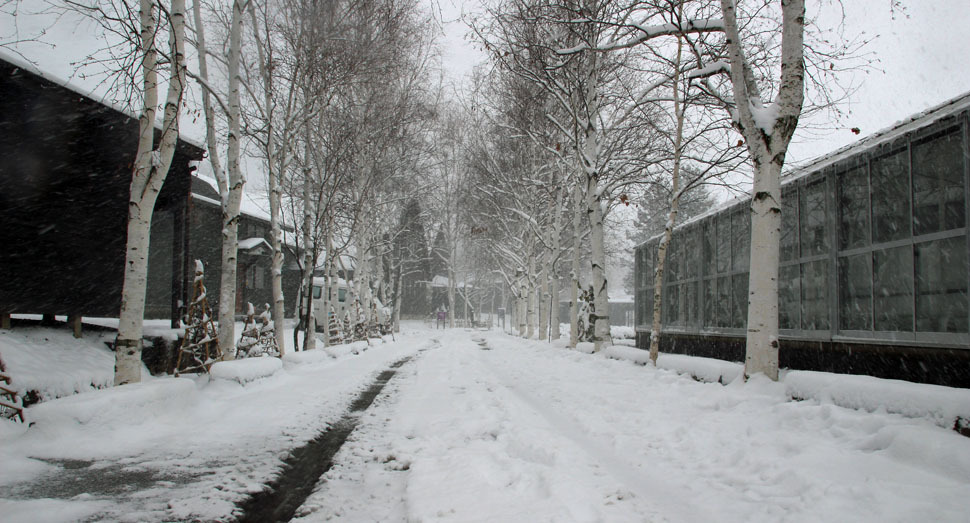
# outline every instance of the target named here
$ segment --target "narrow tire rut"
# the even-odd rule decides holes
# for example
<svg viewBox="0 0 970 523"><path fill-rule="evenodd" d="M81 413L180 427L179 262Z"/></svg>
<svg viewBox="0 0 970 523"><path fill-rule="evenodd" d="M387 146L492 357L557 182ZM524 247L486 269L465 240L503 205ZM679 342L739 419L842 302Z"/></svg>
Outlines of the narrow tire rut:
<svg viewBox="0 0 970 523"><path fill-rule="evenodd" d="M251 495L237 505L238 523L286 522L292 519L296 511L313 491L320 477L333 466L333 458L360 421L360 414L370 406L399 368L412 358L406 357L392 364L391 368L380 373L370 387L359 394L343 417L304 445L293 450L284 460L283 468L279 475L266 485L266 489Z"/></svg>

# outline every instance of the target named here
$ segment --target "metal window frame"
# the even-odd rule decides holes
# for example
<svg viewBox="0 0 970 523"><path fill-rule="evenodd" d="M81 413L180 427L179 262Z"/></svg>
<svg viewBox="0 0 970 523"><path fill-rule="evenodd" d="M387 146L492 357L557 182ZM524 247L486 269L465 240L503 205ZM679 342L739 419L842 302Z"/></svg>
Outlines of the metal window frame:
<svg viewBox="0 0 970 523"><path fill-rule="evenodd" d="M915 248L920 244L963 236L970 261L970 111L965 110L955 115L950 115L862 151L816 171L784 184L781 188L783 197L790 194L795 198L794 242L796 253L795 258L779 262L779 268L793 266L824 259L828 260L826 291L829 304L829 330L779 329L780 338L875 344L900 344L914 346L963 348L970 349L970 333L917 332L917 283ZM913 146L952 131L961 133L964 156L963 169L965 227L915 236L913 223L915 202L913 172ZM671 282L665 277L664 285L695 282L697 313L694 323L679 325L662 325L662 332L738 337L745 336L745 329L709 326L705 286L722 278L748 273L748 266L742 269L734 267L733 215L750 205L746 200L688 225L686 229L675 229L672 241L689 230L697 236L697 253L701 266L693 279L682 276ZM907 246L913 257L911 331L875 331L875 272L872 265L873 252ZM905 150L909 200L908 225L910 229L907 238L874 244L873 227L872 162ZM868 255L870 267L870 320L874 330L860 330L839 329L841 308L838 277L839 262L843 258L860 254ZM864 166L868 190L866 200L867 242L865 246L841 250L839 192L839 174ZM828 253L803 257L801 237L801 190L806 186L820 181L825 184L825 216L828 238ZM720 236L717 225L724 219L728 220L726 232L729 236L729 269L718 272L717 261ZM713 273L709 273L704 258L706 239L705 231L709 231L714 245ZM802 300L804 290L800 284L797 294L798 325L803 321ZM970 291L970 262L964 274ZM638 249L650 249L657 241L643 243ZM649 283L641 279L643 290L652 289L652 278ZM715 323L718 306L714 303ZM970 325L970 307L968 307L968 325ZM720 293L715 289L715 300Z"/></svg>

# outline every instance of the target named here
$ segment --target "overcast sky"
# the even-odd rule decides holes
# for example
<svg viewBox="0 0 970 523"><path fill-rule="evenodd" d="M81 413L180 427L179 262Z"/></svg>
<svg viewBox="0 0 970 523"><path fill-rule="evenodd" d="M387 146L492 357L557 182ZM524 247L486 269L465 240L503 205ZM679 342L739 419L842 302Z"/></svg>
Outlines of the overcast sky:
<svg viewBox="0 0 970 523"><path fill-rule="evenodd" d="M966 31L966 21L970 19L970 0L914 0L907 2L904 10L892 12L889 0L844 0L846 33L876 37L868 48L874 61L868 73L856 75L854 81L860 88L842 108L846 114L841 121L817 121L812 123L829 128L823 132L801 132L790 150L789 164L823 154L934 105L970 91L970 68L965 64L970 57L970 36ZM42 68L61 78L70 76L74 68L73 63L84 58L85 52L98 47L96 24L59 23L50 29L43 39L54 45L25 44L19 49ZM467 29L460 19L461 15L481 9L479 0L424 0L443 22L442 59L449 78L457 81L485 58L465 37ZM43 17L18 17L0 16L0 41L9 41L17 29L23 37L48 24ZM822 9L827 25L839 22L837 6L826 0L821 4L809 1L809 14ZM95 79L74 78L74 82L91 89L97 84ZM858 137L850 131L855 126L862 131ZM197 133L201 139L202 130L200 125Z"/></svg>
<svg viewBox="0 0 970 523"><path fill-rule="evenodd" d="M970 18L970 0L909 0L903 10L892 11L889 0L843 0L845 34L875 38L865 50L871 54L871 67L867 73L853 75L849 80L860 88L841 109L845 114L841 121L817 118L811 123L827 127L824 131L800 131L789 153L789 163L804 161L831 151L949 99L970 91L970 38L965 25ZM475 64L483 60L483 55L463 37L467 29L458 19L462 11L473 12L479 8L479 0L429 0L446 21L443 61L455 79L471 71ZM830 0L821 3L809 1L808 14L821 11L820 24L832 28L841 21L841 9ZM858 136L850 131L858 127L862 133Z"/></svg>

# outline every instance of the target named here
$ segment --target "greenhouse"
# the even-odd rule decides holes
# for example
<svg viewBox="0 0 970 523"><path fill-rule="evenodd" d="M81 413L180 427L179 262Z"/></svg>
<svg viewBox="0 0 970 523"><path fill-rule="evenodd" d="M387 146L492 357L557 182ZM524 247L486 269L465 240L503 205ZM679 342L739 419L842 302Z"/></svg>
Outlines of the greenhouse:
<svg viewBox="0 0 970 523"><path fill-rule="evenodd" d="M779 275L779 318L782 366L859 373L967 386L970 319L967 296L969 276L967 226L969 93L818 160L783 178L781 248ZM747 201L742 201L689 221L676 229L670 246L664 280L662 318L662 350L742 361L747 309L750 221ZM653 274L658 236L636 248L636 286L638 346L647 348L653 307Z"/></svg>

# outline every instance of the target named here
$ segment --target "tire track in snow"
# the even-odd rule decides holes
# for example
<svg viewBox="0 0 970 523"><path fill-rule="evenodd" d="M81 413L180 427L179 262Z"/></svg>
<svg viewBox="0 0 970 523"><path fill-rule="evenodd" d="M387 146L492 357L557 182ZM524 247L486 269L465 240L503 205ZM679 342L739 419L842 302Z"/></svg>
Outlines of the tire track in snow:
<svg viewBox="0 0 970 523"><path fill-rule="evenodd" d="M314 490L318 481L333 465L333 459L360 421L361 414L369 407L401 366L412 360L413 356L407 356L393 363L390 368L380 373L368 388L361 392L351 404L348 411L340 420L329 426L316 437L300 447L292 450L285 460L280 474L270 482L265 490L253 494L238 504L239 514L236 521L258 523L284 521L289 521ZM430 348L421 349L418 353L441 344L436 339L432 339Z"/></svg>
<svg viewBox="0 0 970 523"><path fill-rule="evenodd" d="M652 474L644 474L628 465L624 460L587 435L582 424L567 414L558 411L547 401L527 390L504 371L498 368L490 361L495 353L483 339L475 339L481 348L492 352L479 354L477 359L481 362L481 366L496 378L496 382L507 390L530 410L546 421L558 434L574 443L577 448L592 458L592 462L603 466L604 471L618 481L637 497L660 509L657 516L669 520L690 522L699 521L717 521L715 515L702 512L685 493L691 492L686 488L678 488L669 482L670 476L662 469Z"/></svg>

